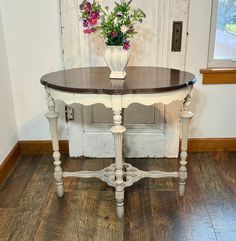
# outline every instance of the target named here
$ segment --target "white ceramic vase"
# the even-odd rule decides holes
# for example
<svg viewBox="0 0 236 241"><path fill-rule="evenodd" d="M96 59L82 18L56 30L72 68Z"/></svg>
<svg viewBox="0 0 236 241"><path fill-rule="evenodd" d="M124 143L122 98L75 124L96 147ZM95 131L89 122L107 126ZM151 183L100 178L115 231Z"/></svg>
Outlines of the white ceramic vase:
<svg viewBox="0 0 236 241"><path fill-rule="evenodd" d="M126 76L125 68L127 64L129 59L129 55L130 55L128 50L124 50L123 47L124 46L106 46L105 51L105 58L106 62L109 67L111 71L110 78L113 79L124 79Z"/></svg>

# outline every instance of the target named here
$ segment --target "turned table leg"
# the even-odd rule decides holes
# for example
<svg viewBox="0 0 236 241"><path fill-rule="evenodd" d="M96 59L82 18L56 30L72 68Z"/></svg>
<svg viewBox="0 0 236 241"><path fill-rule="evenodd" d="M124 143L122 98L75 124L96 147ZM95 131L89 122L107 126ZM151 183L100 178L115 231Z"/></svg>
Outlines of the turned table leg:
<svg viewBox="0 0 236 241"><path fill-rule="evenodd" d="M122 150L123 142L123 135L126 130L126 129L122 124L122 114L121 116L122 109L120 108L118 109L113 109L114 117L113 115L114 125L111 129L111 131L114 137L115 151L115 165L116 169L115 174L116 181L115 179L116 185L116 191L117 211L117 217L122 218L124 214L124 182L123 178L124 174L123 169Z"/></svg>
<svg viewBox="0 0 236 241"><path fill-rule="evenodd" d="M64 193L63 182L63 174L61 166L59 147L58 134L58 123L59 113L55 111L55 102L51 96L49 94L48 96L48 107L49 111L46 115L47 118L49 122L51 134L53 151L53 155L55 168L54 171L54 175L56 182L57 192L59 197L63 197Z"/></svg>
<svg viewBox="0 0 236 241"><path fill-rule="evenodd" d="M179 180L179 192L180 196L184 196L185 190L185 182L187 178L187 167L186 169L187 161L187 153L188 139L188 135L190 122L193 116L193 114L190 110L191 104L191 95L189 94L185 99L184 103L183 104L183 108L180 114L182 125L182 137L181 148L180 159Z"/></svg>

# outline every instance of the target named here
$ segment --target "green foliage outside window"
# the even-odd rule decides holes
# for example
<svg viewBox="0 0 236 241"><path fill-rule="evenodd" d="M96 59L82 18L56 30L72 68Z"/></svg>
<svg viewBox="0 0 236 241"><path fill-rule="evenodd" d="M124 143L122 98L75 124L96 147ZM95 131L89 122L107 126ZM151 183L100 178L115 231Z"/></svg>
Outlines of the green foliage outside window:
<svg viewBox="0 0 236 241"><path fill-rule="evenodd" d="M236 23L236 0L219 0L218 7L218 12L217 25L217 29L222 29L220 30L228 29L231 31L235 32L235 26L234 26Z"/></svg>

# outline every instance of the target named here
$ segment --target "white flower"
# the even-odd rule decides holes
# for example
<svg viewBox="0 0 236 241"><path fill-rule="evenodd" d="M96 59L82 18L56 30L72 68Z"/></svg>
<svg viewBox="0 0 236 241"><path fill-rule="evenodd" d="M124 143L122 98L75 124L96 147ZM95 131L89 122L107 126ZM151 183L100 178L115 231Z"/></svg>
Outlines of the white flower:
<svg viewBox="0 0 236 241"><path fill-rule="evenodd" d="M102 4L102 0L96 0L98 4L102 5L100 4Z"/></svg>
<svg viewBox="0 0 236 241"><path fill-rule="evenodd" d="M116 25L118 21L116 17L114 20L113 18L113 23Z"/></svg>
<svg viewBox="0 0 236 241"><path fill-rule="evenodd" d="M121 31L124 35L129 29L127 26L123 25L121 27Z"/></svg>

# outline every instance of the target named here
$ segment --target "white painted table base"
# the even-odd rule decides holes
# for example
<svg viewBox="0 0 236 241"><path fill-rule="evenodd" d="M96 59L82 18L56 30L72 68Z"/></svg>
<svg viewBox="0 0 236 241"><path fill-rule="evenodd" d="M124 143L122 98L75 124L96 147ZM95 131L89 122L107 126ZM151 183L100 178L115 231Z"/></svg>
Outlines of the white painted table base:
<svg viewBox="0 0 236 241"><path fill-rule="evenodd" d="M116 189L115 196L117 204L117 214L119 218L122 218L124 214L124 188L131 186L136 182L143 178L154 178L175 177L179 177L179 192L180 196L183 196L185 191L185 184L187 177L187 170L186 166L187 162L187 150L189 126L193 114L190 110L191 103L192 85L183 89L152 94L136 94L116 95L94 94L81 94L65 92L49 88L46 88L48 99L48 105L49 111L46 115L49 121L52 140L54 164L55 166L54 175L56 182L58 196L62 197L64 193L63 184L63 177L68 177L91 178L95 177L100 179ZM180 167L179 172L147 171L139 170L127 163L123 162L122 152L123 138L126 129L122 124L122 109L127 108L130 104L137 103L149 106L155 104L162 103L167 105L176 100L183 101L183 107L180 113L182 124L182 140L180 158ZM113 110L113 118L114 126L110 129L114 137L115 151L115 164L98 171L63 172L61 166L58 135L58 120L59 114L55 109L55 100L62 100L68 105L75 103L78 103L87 106L100 103Z"/></svg>

